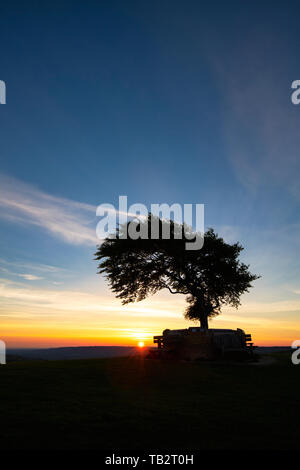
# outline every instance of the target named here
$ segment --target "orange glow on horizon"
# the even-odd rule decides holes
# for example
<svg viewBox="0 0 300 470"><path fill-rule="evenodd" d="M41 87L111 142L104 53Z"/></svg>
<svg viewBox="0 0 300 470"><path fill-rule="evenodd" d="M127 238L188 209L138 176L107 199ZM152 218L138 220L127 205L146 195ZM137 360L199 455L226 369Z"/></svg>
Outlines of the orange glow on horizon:
<svg viewBox="0 0 300 470"><path fill-rule="evenodd" d="M15 334L5 334L1 337L6 343L7 348L44 348L67 347L90 346L129 346L142 348L146 346L155 346L153 343L153 336L157 334L161 334L164 328L154 328L152 334L148 333L149 336L143 340L140 337L133 334L123 335L121 331L113 336L104 336L102 331L98 337L94 333L89 335L83 336L81 331L74 331L66 333L66 331L29 331L16 332ZM274 332L259 331L254 328L245 328L246 333L251 333L254 345L261 346L290 346L295 339L299 339L297 333L294 337L290 333L286 335L280 335ZM180 325L182 329L192 325ZM213 327L221 327L218 324ZM174 329L178 326L174 324Z"/></svg>
<svg viewBox="0 0 300 470"><path fill-rule="evenodd" d="M71 295L67 290L62 293L36 289L17 289L16 293L9 285L3 291L8 299L16 297L16 304L9 302L0 308L1 318L1 340L5 341L7 348L45 348L89 346L125 346L140 347L138 343L143 343L145 347L153 346L153 336L162 334L164 329L180 329L199 324L184 320L183 313L185 306L185 299L180 297L173 301L161 295L137 305L121 307L116 300L108 297L99 298L86 294L76 292ZM247 334L251 334L254 345L261 346L290 346L294 340L300 339L300 326L298 318L298 303L293 302L255 303L246 304L237 311L233 309L225 309L220 316L209 321L209 328L243 329ZM20 305L21 299L26 305Z"/></svg>

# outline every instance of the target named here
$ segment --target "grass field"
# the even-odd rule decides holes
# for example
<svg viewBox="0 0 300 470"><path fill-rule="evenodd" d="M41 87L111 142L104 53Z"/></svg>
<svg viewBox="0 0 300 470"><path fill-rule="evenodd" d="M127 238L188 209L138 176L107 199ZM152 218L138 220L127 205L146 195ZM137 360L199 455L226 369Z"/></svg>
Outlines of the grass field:
<svg viewBox="0 0 300 470"><path fill-rule="evenodd" d="M107 450L196 449L297 449L299 445L300 397L300 366L292 366L289 354L277 354L277 362L271 365L242 365L191 363L173 363L149 361L142 358L121 358L89 360L13 362L0 367L0 449L103 449Z"/></svg>

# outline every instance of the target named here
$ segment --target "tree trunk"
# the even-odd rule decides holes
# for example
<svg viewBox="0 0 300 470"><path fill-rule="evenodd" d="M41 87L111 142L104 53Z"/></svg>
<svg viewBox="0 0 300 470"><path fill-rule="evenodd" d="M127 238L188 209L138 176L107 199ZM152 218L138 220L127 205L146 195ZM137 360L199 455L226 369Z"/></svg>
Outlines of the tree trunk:
<svg viewBox="0 0 300 470"><path fill-rule="evenodd" d="M204 329L208 329L209 328L208 325L208 316L204 314L202 316L201 314L200 321L200 327Z"/></svg>

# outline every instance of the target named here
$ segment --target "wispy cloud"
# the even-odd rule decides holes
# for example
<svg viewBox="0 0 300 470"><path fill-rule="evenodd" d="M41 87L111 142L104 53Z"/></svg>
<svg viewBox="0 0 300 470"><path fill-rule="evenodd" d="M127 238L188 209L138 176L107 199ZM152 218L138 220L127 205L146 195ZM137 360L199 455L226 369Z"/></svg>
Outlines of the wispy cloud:
<svg viewBox="0 0 300 470"><path fill-rule="evenodd" d="M2 278L0 281L0 297L2 305L15 305L31 308L33 313L36 309L49 309L53 311L88 312L108 313L113 311L130 315L152 316L157 317L161 316L178 318L182 316L183 311L186 305L184 296L178 296L174 302L170 302L169 296L163 293L156 298L137 303L122 306L119 300L111 296L108 292L96 293L94 294L86 291L53 289L38 287L32 287L21 282L16 282ZM270 314L276 315L285 312L300 312L300 300L294 299L290 300L269 302L257 302L253 301L243 303L241 307L237 310L231 307L223 307L223 313L220 318L224 318L229 315L243 317L246 322L250 317L255 318L260 322Z"/></svg>
<svg viewBox="0 0 300 470"><path fill-rule="evenodd" d="M0 217L9 221L22 224L38 226L45 230L52 235L68 243L75 245L89 245L94 246L101 241L96 235L96 227L98 220L96 214L97 206L51 195L13 178L0 174ZM114 213L115 215L120 214L130 217L136 217L135 213L119 211L118 208L110 207L105 204L105 211Z"/></svg>
<svg viewBox="0 0 300 470"><path fill-rule="evenodd" d="M22 274L18 274L18 276L23 278L29 281L42 280L43 278L43 277L30 274L26 273Z"/></svg>
<svg viewBox="0 0 300 470"><path fill-rule="evenodd" d="M50 195L24 183L6 176L0 175L0 217L11 221L28 225L33 225L38 226L45 230L52 235L61 239L68 243L76 245L95 245L97 242L95 230L95 214L96 208L95 206Z"/></svg>
<svg viewBox="0 0 300 470"><path fill-rule="evenodd" d="M69 271L68 270L59 266L56 266L45 264L31 262L17 261L13 261L0 258L0 268L4 271L8 271L7 267L14 270L23 270L23 269L36 272L48 274L48 273L52 274L65 273Z"/></svg>
<svg viewBox="0 0 300 470"><path fill-rule="evenodd" d="M0 281L0 289L1 309L6 314L10 310L21 307L26 311L27 307L31 313L37 312L40 314L44 311L77 313L75 312L85 312L107 314L114 312L131 316L139 315L149 317L177 317L181 315L178 309L179 304L174 312L174 306L170 304L169 300L154 302L147 301L140 304L133 304L126 306L122 306L119 300L112 297L106 294L93 294L88 292L75 290L65 290L30 287L26 284L21 283L2 278Z"/></svg>
<svg viewBox="0 0 300 470"><path fill-rule="evenodd" d="M228 155L238 178L252 193L271 186L280 186L299 200L300 196L298 177L300 169L299 148L300 144L299 123L299 109L290 102L292 80L300 77L291 76L288 61L288 57L290 53L290 44L282 36L278 36L277 30L256 28L244 30L242 39L234 46L222 38L211 38L209 49L209 55L217 80L221 95L225 102L224 113L224 132L228 147ZM274 50L280 55L281 61L277 60Z"/></svg>
<svg viewBox="0 0 300 470"><path fill-rule="evenodd" d="M53 284L57 285L62 284L62 280L56 280L54 281L50 279L53 279L69 277L71 273L67 269L51 265L35 263L31 263L19 261L13 261L7 260L0 258L0 271L4 276L13 278L20 277L28 281L38 281L42 280L47 279Z"/></svg>

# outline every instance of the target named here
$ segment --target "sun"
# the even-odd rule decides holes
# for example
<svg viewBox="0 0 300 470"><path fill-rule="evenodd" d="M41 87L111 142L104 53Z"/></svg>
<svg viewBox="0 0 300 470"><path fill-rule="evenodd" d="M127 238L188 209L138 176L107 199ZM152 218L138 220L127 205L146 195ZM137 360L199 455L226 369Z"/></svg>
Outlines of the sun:
<svg viewBox="0 0 300 470"><path fill-rule="evenodd" d="M139 341L138 343L138 347L141 348L145 347L144 346L144 342L143 341Z"/></svg>

